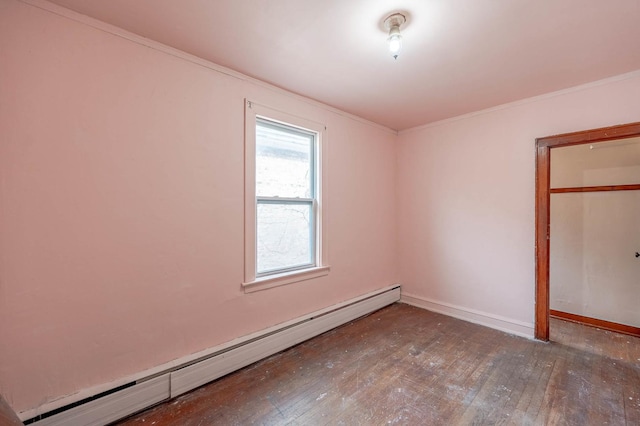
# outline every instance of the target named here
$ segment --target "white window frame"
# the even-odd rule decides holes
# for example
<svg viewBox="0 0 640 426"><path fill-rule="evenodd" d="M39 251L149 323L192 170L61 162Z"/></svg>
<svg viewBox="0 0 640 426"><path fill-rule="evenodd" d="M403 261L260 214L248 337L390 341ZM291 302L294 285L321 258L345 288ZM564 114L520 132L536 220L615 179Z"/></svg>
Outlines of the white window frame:
<svg viewBox="0 0 640 426"><path fill-rule="evenodd" d="M327 131L325 125L258 104L249 100L245 100L245 264L243 288L245 292L252 292L320 277L328 274L330 269L327 258L326 223L326 181L324 172ZM312 266L257 274L257 209L258 199L256 195L256 126L259 119L265 120L315 134L314 171L314 195L312 204L315 235L313 240L315 261ZM268 201L270 197L260 197L261 202ZM292 203L301 201L293 199Z"/></svg>

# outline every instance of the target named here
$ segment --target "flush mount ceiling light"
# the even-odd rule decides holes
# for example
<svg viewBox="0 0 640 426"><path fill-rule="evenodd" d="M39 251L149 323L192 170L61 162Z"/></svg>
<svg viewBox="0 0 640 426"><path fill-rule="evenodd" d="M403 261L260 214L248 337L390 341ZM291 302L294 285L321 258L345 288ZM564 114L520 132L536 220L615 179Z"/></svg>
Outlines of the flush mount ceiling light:
<svg viewBox="0 0 640 426"><path fill-rule="evenodd" d="M389 36L387 40L389 44L389 48L390 52L396 60L398 56L402 47L402 36L400 32L400 28L406 21L406 16L400 13L394 13L387 17L384 21L385 28L389 31Z"/></svg>

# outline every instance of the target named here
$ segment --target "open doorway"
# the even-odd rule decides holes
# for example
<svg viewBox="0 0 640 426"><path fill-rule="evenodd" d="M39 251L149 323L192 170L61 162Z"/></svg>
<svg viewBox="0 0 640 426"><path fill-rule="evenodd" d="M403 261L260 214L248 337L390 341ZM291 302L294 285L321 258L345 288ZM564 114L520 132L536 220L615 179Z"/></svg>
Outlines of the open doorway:
<svg viewBox="0 0 640 426"><path fill-rule="evenodd" d="M585 202L585 196L590 198L586 201L594 205L602 200L594 199L587 194L599 193L596 196L601 196L605 193L623 192L630 191L637 192L640 188L640 181L603 184L592 176L594 185L590 185L588 181L583 180L581 185L560 187L552 185L551 172L552 150L558 150L565 147L584 145L602 147L640 137L640 122L624 125L540 138L536 140L536 282L535 337L545 341L549 340L550 308L550 274L551 194L578 194L582 199L565 199L565 208L569 211L577 205ZM591 317L587 315L577 315L583 319ZM597 256L596 250L588 256ZM554 315L562 311L554 310ZM600 215L606 214L600 211ZM559 178L554 176L555 181ZM566 210L563 214L568 215Z"/></svg>

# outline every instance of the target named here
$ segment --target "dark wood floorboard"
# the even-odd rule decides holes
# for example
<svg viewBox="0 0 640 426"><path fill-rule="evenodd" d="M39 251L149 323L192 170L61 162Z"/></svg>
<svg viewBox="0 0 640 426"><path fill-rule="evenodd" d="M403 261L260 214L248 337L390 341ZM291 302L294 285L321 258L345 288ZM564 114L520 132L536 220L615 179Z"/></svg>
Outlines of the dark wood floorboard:
<svg viewBox="0 0 640 426"><path fill-rule="evenodd" d="M529 340L403 304L395 304L348 324L123 421L120 425L380 425L384 424L433 425L640 425L640 338L615 333L555 319L551 320L551 344Z"/></svg>

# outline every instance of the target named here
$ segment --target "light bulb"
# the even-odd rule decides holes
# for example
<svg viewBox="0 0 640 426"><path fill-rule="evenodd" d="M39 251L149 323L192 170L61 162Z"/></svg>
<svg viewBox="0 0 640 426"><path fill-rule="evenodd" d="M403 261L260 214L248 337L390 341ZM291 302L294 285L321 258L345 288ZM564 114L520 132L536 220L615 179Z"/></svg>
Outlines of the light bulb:
<svg viewBox="0 0 640 426"><path fill-rule="evenodd" d="M389 50L392 55L396 60L398 56L402 47L402 38L398 31L398 33L396 34L391 35L388 39L389 45Z"/></svg>
<svg viewBox="0 0 640 426"><path fill-rule="evenodd" d="M388 36L387 40L389 45L389 50L394 59L397 59L402 47L402 36L400 32L400 26L406 22L406 16L400 13L394 13L386 18L384 22L385 27L389 30Z"/></svg>

